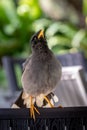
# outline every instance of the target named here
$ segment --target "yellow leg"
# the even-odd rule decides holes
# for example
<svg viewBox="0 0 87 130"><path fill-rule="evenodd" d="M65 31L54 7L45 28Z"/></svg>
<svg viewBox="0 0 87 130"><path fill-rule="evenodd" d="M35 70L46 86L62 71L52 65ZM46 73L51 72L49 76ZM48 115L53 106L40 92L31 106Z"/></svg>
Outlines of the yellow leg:
<svg viewBox="0 0 87 130"><path fill-rule="evenodd" d="M53 109L54 106L45 95L44 98Z"/></svg>
<svg viewBox="0 0 87 130"><path fill-rule="evenodd" d="M32 100L33 98L34 97L30 96L30 105L31 103L30 109L30 113L31 119L32 117L35 121L35 110L39 115L40 113L39 112L34 105Z"/></svg>

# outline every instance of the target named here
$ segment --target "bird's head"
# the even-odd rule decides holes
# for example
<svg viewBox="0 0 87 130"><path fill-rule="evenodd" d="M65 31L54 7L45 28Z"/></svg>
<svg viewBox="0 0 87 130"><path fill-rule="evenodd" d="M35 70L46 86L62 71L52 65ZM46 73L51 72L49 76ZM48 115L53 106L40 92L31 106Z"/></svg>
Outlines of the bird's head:
<svg viewBox="0 0 87 130"><path fill-rule="evenodd" d="M32 36L31 41L31 45L34 50L34 48L37 49L41 49L43 47L47 46L47 42L45 36L44 30L41 30L39 31Z"/></svg>

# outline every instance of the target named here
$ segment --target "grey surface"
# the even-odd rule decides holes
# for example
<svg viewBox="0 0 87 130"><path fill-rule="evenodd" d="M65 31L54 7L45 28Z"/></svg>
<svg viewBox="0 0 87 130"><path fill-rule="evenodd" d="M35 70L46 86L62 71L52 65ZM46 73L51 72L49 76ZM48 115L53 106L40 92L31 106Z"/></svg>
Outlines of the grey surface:
<svg viewBox="0 0 87 130"><path fill-rule="evenodd" d="M2 89L0 87L0 108L10 108L11 106L15 101L20 94L20 91L15 92L14 95L11 91L10 92L8 88L8 90Z"/></svg>
<svg viewBox="0 0 87 130"><path fill-rule="evenodd" d="M57 87L56 91L55 89L55 94L57 95L59 99L59 103L57 104L56 105L56 106L60 104L65 107L68 106L86 106L87 104L87 94L85 90L87 89L87 83L85 83L83 79L84 73L83 68L80 66L76 66L78 67L64 67L62 71L62 77L59 87Z"/></svg>

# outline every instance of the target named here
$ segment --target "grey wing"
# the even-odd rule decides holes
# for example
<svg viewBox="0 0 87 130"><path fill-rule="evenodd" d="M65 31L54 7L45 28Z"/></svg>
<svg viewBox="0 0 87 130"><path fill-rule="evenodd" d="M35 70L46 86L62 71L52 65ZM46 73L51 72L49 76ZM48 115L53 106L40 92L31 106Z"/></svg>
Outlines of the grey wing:
<svg viewBox="0 0 87 130"><path fill-rule="evenodd" d="M25 69L27 64L28 64L31 58L31 54L25 61L22 65L23 67L23 73Z"/></svg>

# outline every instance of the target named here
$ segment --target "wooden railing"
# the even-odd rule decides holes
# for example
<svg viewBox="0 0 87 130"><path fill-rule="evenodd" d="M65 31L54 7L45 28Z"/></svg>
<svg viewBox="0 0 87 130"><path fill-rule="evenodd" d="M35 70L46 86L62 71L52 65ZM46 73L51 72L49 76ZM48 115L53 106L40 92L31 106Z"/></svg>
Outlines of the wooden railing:
<svg viewBox="0 0 87 130"><path fill-rule="evenodd" d="M69 107L65 108L41 108L39 109L40 113L40 115L37 115L36 113L36 119L35 121L32 119L30 117L29 109L0 109L0 130L87 130L87 107Z"/></svg>

